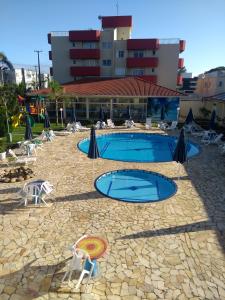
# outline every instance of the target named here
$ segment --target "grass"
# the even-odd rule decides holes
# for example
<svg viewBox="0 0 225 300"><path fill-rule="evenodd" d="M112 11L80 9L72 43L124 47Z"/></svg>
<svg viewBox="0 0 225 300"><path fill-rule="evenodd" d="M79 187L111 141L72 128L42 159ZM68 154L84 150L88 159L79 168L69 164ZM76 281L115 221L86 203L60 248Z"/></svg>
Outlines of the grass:
<svg viewBox="0 0 225 300"><path fill-rule="evenodd" d="M5 151L9 146L18 142L19 141L23 141L24 139L25 130L25 126L21 125L14 129L12 133L12 143L8 143L6 137L0 137L0 153ZM34 123L36 124L32 127L32 131L34 136L35 137L41 134L42 130L44 129L43 127L43 123ZM60 130L62 129L62 125L56 125L55 123L51 123L51 129L54 130Z"/></svg>

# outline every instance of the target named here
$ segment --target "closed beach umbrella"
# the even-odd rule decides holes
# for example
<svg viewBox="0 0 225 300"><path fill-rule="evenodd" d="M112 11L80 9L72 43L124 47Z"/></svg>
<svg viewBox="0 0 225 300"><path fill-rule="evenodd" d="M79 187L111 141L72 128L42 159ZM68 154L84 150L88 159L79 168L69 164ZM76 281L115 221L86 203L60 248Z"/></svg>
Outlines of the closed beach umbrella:
<svg viewBox="0 0 225 300"><path fill-rule="evenodd" d="M48 114L47 110L45 110L44 119L44 128L46 129L50 128L50 123Z"/></svg>
<svg viewBox="0 0 225 300"><path fill-rule="evenodd" d="M75 108L73 108L73 112L71 120L72 123L76 123L76 113Z"/></svg>
<svg viewBox="0 0 225 300"><path fill-rule="evenodd" d="M96 159L100 156L99 153L96 137L95 130L94 126L92 126L90 136L90 141L88 153L88 158L92 159Z"/></svg>
<svg viewBox="0 0 225 300"><path fill-rule="evenodd" d="M33 136L31 126L30 119L28 115L27 115L25 120L26 124L25 134L24 139L27 140L32 140L33 138Z"/></svg>
<svg viewBox="0 0 225 300"><path fill-rule="evenodd" d="M101 105L99 112L99 119L102 123L104 120L104 112Z"/></svg>
<svg viewBox="0 0 225 300"><path fill-rule="evenodd" d="M127 106L127 109L126 118L129 120L133 119L131 117L131 113L130 106Z"/></svg>
<svg viewBox="0 0 225 300"><path fill-rule="evenodd" d="M215 128L215 124L216 126L215 122L216 114L215 110L213 110L211 116L210 120L209 129L214 130Z"/></svg>
<svg viewBox="0 0 225 300"><path fill-rule="evenodd" d="M177 161L175 162L179 163L179 171L178 171L180 174L180 167L187 159L187 153L186 144L184 136L184 130L182 127L175 150L173 154L173 161Z"/></svg>
<svg viewBox="0 0 225 300"><path fill-rule="evenodd" d="M92 175L94 181L94 159L96 159L100 156L97 143L96 137L95 130L94 126L92 126L90 136L90 141L88 153L88 158L92 159Z"/></svg>
<svg viewBox="0 0 225 300"><path fill-rule="evenodd" d="M163 121L165 118L165 108L163 104L161 108L160 120Z"/></svg>
<svg viewBox="0 0 225 300"><path fill-rule="evenodd" d="M192 109L191 107L185 121L185 124L189 124L193 122L194 120Z"/></svg>

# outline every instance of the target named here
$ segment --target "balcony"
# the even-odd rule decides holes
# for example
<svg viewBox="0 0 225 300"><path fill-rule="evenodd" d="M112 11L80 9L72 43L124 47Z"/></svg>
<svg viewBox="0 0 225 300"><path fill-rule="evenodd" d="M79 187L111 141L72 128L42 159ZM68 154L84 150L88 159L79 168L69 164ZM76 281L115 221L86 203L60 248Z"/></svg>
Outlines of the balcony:
<svg viewBox="0 0 225 300"><path fill-rule="evenodd" d="M78 30L76 31L69 31L69 40L73 42L78 41L99 41L100 37L100 31L96 30Z"/></svg>
<svg viewBox="0 0 225 300"><path fill-rule="evenodd" d="M100 49L70 49L70 58L73 59L100 59Z"/></svg>
<svg viewBox="0 0 225 300"><path fill-rule="evenodd" d="M127 42L127 50L157 50L159 47L159 40L157 39L128 39Z"/></svg>
<svg viewBox="0 0 225 300"><path fill-rule="evenodd" d="M158 59L157 57L149 58L151 57L137 58L129 58L131 57L127 58L127 68L134 68L138 67L147 68L154 68L158 66Z"/></svg>
<svg viewBox="0 0 225 300"><path fill-rule="evenodd" d="M184 51L185 50L186 42L185 40L180 40L179 43L179 47L180 53Z"/></svg>
<svg viewBox="0 0 225 300"><path fill-rule="evenodd" d="M180 75L178 75L177 78L177 84L178 86L182 86L183 84L183 77Z"/></svg>
<svg viewBox="0 0 225 300"><path fill-rule="evenodd" d="M102 28L110 28L127 27L132 27L132 16L112 16L108 17L101 17L102 23Z"/></svg>
<svg viewBox="0 0 225 300"><path fill-rule="evenodd" d="M157 76L155 75L142 75L144 76L139 76L139 78L143 79L150 82L150 83L157 84Z"/></svg>
<svg viewBox="0 0 225 300"><path fill-rule="evenodd" d="M49 51L49 60L52 60L52 51Z"/></svg>
<svg viewBox="0 0 225 300"><path fill-rule="evenodd" d="M70 68L70 72L71 76L100 76L100 67L85 67L82 66L78 67L72 67Z"/></svg>
<svg viewBox="0 0 225 300"><path fill-rule="evenodd" d="M48 33L47 37L48 41L48 44L51 44L51 33Z"/></svg>
<svg viewBox="0 0 225 300"><path fill-rule="evenodd" d="M184 59L183 58L179 58L178 64L178 68L183 68L184 66Z"/></svg>

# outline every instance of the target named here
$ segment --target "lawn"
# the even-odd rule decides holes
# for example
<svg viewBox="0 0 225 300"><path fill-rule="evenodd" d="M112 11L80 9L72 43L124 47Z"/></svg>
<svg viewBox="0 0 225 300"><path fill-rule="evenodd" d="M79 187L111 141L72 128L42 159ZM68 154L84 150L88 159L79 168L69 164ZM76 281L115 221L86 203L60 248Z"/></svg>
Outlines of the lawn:
<svg viewBox="0 0 225 300"><path fill-rule="evenodd" d="M24 139L25 129L25 125L21 125L16 128L13 129L12 135L13 141L12 139L12 144L14 144L19 141L23 141ZM42 130L44 129L43 127L43 123L35 123L33 127L32 126L32 130L34 137L35 137L41 134ZM10 144L10 143L7 142L7 138L5 137L0 137L0 153L5 151ZM56 130L60 130L62 129L62 125L61 124L57 125L55 123L51 123L51 129Z"/></svg>

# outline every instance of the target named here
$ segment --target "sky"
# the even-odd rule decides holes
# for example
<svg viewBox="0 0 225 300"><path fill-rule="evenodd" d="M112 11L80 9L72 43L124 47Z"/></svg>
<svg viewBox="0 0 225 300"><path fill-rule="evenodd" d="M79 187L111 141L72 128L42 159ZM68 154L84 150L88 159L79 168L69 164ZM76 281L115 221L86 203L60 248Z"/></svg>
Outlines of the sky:
<svg viewBox="0 0 225 300"><path fill-rule="evenodd" d="M132 38L178 38L186 40L186 50L179 56L184 58L184 63L188 72L192 72L194 76L216 67L221 66L225 66L225 0L118 0L118 9L119 15L133 15L133 21ZM91 29L100 29L99 15L106 16L117 15L117 0L19 0L0 0L1 13L0 20L0 52L2 51L12 63L16 64L37 65L37 55L33 50L41 50L40 59L42 66L51 66L51 62L48 58L48 51L51 50L47 40L47 33L54 31L62 31Z"/></svg>

